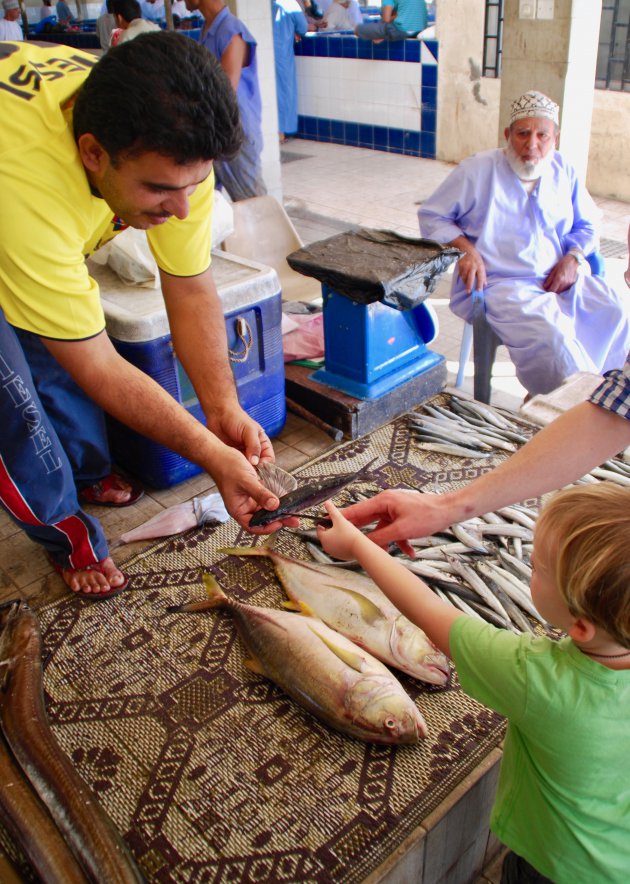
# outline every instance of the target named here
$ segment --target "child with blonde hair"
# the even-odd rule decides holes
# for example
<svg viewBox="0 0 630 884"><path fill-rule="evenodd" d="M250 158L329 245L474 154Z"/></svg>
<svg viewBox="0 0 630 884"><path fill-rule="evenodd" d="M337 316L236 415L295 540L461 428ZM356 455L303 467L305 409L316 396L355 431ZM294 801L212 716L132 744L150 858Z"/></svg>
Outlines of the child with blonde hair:
<svg viewBox="0 0 630 884"><path fill-rule="evenodd" d="M317 528L323 548L337 558L356 559L403 614L421 627L435 644L454 661L464 691L508 718L499 785L491 817L491 829L510 850L503 865L502 884L554 881L558 884L626 884L630 879L630 628L630 490L603 483L566 489L555 495L537 520L532 563L531 597L541 616L567 635L557 641L546 636L518 635L471 618L441 600L419 579L355 528L330 502L326 504L333 528Z"/></svg>

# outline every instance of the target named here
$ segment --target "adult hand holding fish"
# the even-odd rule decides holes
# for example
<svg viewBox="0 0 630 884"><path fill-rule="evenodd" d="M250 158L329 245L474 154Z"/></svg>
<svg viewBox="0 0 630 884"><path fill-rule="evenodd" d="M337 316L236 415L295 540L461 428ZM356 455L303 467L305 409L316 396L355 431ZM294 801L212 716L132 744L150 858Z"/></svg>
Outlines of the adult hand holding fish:
<svg viewBox="0 0 630 884"><path fill-rule="evenodd" d="M453 622L464 614L438 598L429 587L354 526L331 502L327 501L324 505L333 523L332 528L326 529L320 525L316 530L322 546L327 553L337 558L357 560L382 591L405 616L424 631L430 640L444 653L450 656L449 634Z"/></svg>
<svg viewBox="0 0 630 884"><path fill-rule="evenodd" d="M210 431L225 444L243 453L246 459L253 467L257 467L259 463L268 462L273 463L275 458L271 441L261 426L255 421L237 404L231 403L229 408L224 408L220 411L214 409L207 419L207 426Z"/></svg>

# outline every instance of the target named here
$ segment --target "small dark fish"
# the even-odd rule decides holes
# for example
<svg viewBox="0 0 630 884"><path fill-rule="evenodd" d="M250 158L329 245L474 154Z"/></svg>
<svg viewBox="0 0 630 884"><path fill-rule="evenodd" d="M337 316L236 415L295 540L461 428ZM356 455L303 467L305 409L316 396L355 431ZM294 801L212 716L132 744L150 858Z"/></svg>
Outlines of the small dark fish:
<svg viewBox="0 0 630 884"><path fill-rule="evenodd" d="M295 515L311 519L325 526L326 518L321 516L302 515L301 511L320 504L334 496L349 483L363 478L378 458L374 458L358 473L351 473L340 476L329 477L300 486L286 494L280 497L280 506L275 510L271 511L263 509L257 511L251 518L250 527L263 527L281 518Z"/></svg>

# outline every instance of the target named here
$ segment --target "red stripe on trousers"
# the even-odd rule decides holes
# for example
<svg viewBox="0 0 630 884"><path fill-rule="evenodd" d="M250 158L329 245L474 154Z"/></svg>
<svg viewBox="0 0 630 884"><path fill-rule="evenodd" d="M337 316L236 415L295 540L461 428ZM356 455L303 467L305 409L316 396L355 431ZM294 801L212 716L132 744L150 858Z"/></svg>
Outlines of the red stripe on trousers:
<svg viewBox="0 0 630 884"><path fill-rule="evenodd" d="M65 518L48 526L61 532L70 543L72 551L69 556L69 567L85 567L89 564L95 564L98 560L91 544L87 527L81 519L74 515ZM0 455L0 499L15 518L27 524L44 527L45 523L38 519L33 512L9 474L4 461ZM80 566L77 566L73 560L79 554ZM85 557L86 547L90 554Z"/></svg>

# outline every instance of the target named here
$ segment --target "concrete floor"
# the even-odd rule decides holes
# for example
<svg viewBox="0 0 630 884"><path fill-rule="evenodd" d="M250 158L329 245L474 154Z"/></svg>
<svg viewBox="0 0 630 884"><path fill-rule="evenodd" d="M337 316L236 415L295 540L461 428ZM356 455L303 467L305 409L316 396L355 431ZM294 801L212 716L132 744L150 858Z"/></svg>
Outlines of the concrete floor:
<svg viewBox="0 0 630 884"><path fill-rule="evenodd" d="M418 236L416 214L418 206L449 173L451 166L440 162L354 148L292 139L283 148L283 182L285 205L304 242L313 242L352 225L391 229L412 236ZM0 601L18 597L25 599L35 608L66 593L60 578L53 573L41 549L33 545L2 512L0 521ZM143 499L132 507L121 509L89 507L90 511L100 518L110 542L116 542L122 533L144 522L164 508L210 491L215 487L210 477L201 475L170 489L158 491L148 489ZM290 413L285 428L274 443L278 465L292 471L334 445L328 435ZM448 311L449 280L444 278L432 298L440 323L439 335L431 348L447 357L449 383L453 383L458 364L463 323ZM610 200L597 200L603 212L602 237L612 242L612 252L623 255L630 215L630 205ZM516 410L522 401L524 391L515 379L513 367L504 348L500 348L493 383L493 402ZM607 273L612 285L622 284L624 261L617 257L607 260ZM115 548L112 555L120 563L146 544L139 543ZM496 863L486 869L480 881L499 881ZM472 393L472 366L468 366L464 392Z"/></svg>

